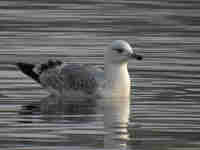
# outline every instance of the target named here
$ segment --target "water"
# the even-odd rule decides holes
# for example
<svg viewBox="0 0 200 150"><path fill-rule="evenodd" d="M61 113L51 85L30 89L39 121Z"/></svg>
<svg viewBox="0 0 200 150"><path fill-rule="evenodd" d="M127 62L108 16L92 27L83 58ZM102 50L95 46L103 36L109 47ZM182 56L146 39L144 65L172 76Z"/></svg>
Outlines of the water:
<svg viewBox="0 0 200 150"><path fill-rule="evenodd" d="M84 150L93 149L116 149L123 145L125 149L152 150L188 150L199 149L200 145L199 127L200 105L199 101L200 95L199 46L200 20L199 16L200 10L200 2L196 0L142 0L118 0L114 1L90 0L84 1L76 0L72 1L56 0L37 0L33 1L29 0L19 1L13 0L9 1L0 1L0 63L0 149L18 150L29 149L33 150L68 149ZM17 113L26 105L51 99L41 86L21 73L13 64L18 61L26 61L37 63L51 58L55 58L74 63L88 63L103 66L103 51L108 44L115 39L123 39L136 44L137 52L145 57L142 62L134 61L128 64L132 80L132 86L130 106L130 121L127 130L126 125L117 124L117 119L122 118L126 121L128 117L127 112L129 105L116 103L115 107L110 105L102 112L97 111L96 105L74 104L69 104L66 112L36 113L27 115ZM106 130L106 126L110 126L109 121L116 123L116 127L112 127Z"/></svg>

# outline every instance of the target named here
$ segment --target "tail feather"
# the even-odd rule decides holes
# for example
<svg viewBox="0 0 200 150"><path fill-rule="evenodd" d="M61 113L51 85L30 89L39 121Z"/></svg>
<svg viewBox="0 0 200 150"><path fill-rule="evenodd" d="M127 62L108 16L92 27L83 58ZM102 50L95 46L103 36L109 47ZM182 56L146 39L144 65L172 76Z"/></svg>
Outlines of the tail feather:
<svg viewBox="0 0 200 150"><path fill-rule="evenodd" d="M40 74L43 74L41 73L49 69L53 68L57 66L59 66L63 63L61 61L57 60L53 60L49 59L48 61L43 63L36 67L37 72L34 71L35 65L33 64L28 63L18 62L16 64L21 71L25 74L29 76L33 79L39 83L40 83L40 79L39 78Z"/></svg>
<svg viewBox="0 0 200 150"><path fill-rule="evenodd" d="M27 63L20 62L16 63L16 64L21 71L25 74L33 79L39 83L40 83L39 76L37 73L35 73L33 69L34 69L35 65L33 64Z"/></svg>

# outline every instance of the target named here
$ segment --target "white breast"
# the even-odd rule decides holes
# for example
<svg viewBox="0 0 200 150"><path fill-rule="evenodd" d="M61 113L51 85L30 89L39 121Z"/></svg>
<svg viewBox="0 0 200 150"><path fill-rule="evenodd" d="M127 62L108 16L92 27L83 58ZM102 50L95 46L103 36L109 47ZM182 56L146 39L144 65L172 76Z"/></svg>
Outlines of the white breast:
<svg viewBox="0 0 200 150"><path fill-rule="evenodd" d="M106 83L105 88L103 91L103 97L107 97L107 98L111 97L117 99L122 99L126 97L126 98L130 96L130 80L126 64L119 66L111 66L110 65L109 70L105 70Z"/></svg>

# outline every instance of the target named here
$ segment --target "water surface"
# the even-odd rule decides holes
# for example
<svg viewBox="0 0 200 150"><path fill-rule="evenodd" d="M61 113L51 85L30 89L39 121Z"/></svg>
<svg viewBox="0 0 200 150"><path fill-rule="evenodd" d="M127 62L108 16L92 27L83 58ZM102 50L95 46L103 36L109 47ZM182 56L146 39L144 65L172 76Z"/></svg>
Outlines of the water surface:
<svg viewBox="0 0 200 150"><path fill-rule="evenodd" d="M136 45L138 53L144 55L143 62L134 61L129 63L129 70L132 80L132 84L130 112L130 119L128 130L125 134L130 137L124 141L127 145L126 149L152 150L159 149L167 150L194 149L198 149L200 145L199 127L200 121L200 109L199 97L200 73L199 69L200 59L199 46L200 20L199 16L200 12L200 2L197 0L124 0L108 1L96 0L88 0L84 1L76 0L71 1L57 0L36 0L34 1L28 0L18 1L0 1L0 63L0 148L12 150L35 149L76 149L80 150L89 149L105 149L103 139L107 137L104 129L105 121L102 113L97 112L94 105L74 107L69 106L74 113L52 114L48 115L39 113L28 115L23 115L18 113L22 106L32 103L36 103L46 98L48 94L44 91L42 87L21 73L13 64L18 61L26 61L36 63L44 61L50 58L57 58L72 63L88 63L103 66L103 52L106 46L112 41L118 39L124 39ZM123 134L119 131L118 135Z"/></svg>

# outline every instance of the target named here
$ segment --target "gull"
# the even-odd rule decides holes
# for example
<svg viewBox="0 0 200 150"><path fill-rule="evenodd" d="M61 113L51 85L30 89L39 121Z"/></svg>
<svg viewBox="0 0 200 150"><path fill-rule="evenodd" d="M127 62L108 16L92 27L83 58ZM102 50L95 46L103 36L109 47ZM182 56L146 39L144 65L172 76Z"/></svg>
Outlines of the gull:
<svg viewBox="0 0 200 150"><path fill-rule="evenodd" d="M127 66L129 60L134 59L138 60L142 60L142 56L137 54L132 46L127 41L121 40L114 40L108 47L104 52L104 70L98 67L90 65L73 64L65 63L61 61L57 60L50 60L47 62L39 64L35 64L20 62L15 63L21 71L25 74L33 79L44 87L51 94L56 96L77 97L85 97L89 98L102 97L116 97L121 98L130 96L130 79Z"/></svg>

